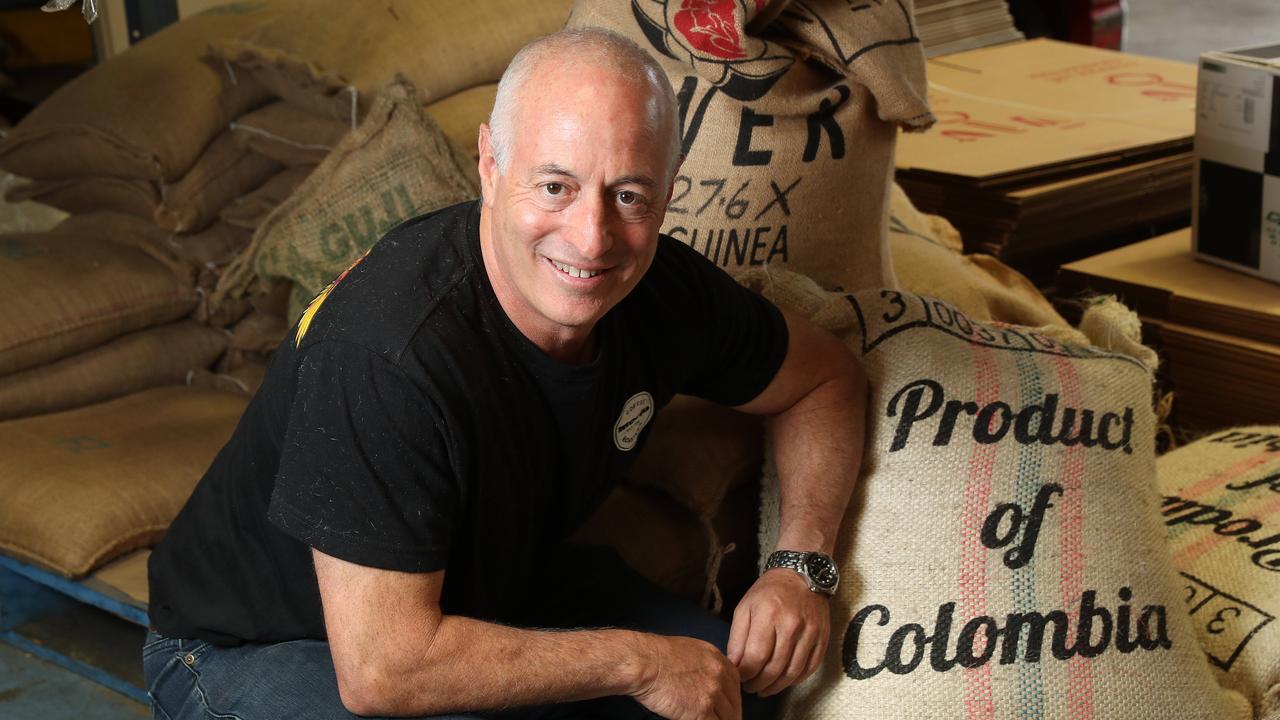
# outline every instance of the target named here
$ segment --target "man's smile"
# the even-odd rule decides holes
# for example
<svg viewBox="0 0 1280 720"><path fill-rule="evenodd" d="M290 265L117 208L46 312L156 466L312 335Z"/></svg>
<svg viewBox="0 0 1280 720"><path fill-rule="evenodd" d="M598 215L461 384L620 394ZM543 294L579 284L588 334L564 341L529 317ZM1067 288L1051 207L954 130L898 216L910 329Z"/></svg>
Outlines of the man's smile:
<svg viewBox="0 0 1280 720"><path fill-rule="evenodd" d="M547 258L548 262L562 274L578 279L590 279L596 277L607 271L605 269L589 270L581 268L549 258Z"/></svg>

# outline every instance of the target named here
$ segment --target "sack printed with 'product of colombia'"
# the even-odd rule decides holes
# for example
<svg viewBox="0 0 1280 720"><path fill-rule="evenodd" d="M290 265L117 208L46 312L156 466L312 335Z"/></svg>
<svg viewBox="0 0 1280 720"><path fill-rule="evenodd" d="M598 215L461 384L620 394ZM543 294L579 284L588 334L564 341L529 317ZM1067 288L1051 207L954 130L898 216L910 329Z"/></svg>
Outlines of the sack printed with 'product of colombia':
<svg viewBox="0 0 1280 720"><path fill-rule="evenodd" d="M677 176L662 231L691 246L731 273L767 263L809 275L825 286L849 290L896 285L887 248L887 207L897 129L926 129L934 120L926 102L924 57L906 0L851 3L835 0L577 0L567 25L604 27L627 36L653 55L666 73L677 95L684 162Z"/></svg>
<svg viewBox="0 0 1280 720"><path fill-rule="evenodd" d="M869 430L864 466L834 554L844 578L832 605L832 638L823 666L786 698L783 717L810 720L830 718L1047 718L1081 720L1088 718L1235 720L1251 717L1246 699L1217 685L1190 626L1164 541L1155 491L1151 368L1133 357L1084 346L1066 345L1033 329L975 322L942 301L885 289L849 295L826 293L827 302L842 304L849 318L848 342L870 377ZM772 551L777 539L777 475L765 469L761 551ZM774 301L796 307L779 288ZM815 285L807 297L822 298Z"/></svg>
<svg viewBox="0 0 1280 720"><path fill-rule="evenodd" d="M1280 612L1280 426L1251 426L1220 431L1163 456L1157 460L1158 485L1163 497L1163 513L1174 562L1183 582L1185 605L1210 661L1220 674L1223 684L1242 691L1255 703L1260 720L1280 720L1280 624L1275 621Z"/></svg>

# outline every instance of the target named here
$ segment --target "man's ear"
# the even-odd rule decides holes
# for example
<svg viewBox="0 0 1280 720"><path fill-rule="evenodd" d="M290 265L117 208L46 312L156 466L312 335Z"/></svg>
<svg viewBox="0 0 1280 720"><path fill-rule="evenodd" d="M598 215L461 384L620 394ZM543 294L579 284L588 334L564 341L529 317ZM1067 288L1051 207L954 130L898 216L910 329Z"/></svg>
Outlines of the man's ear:
<svg viewBox="0 0 1280 720"><path fill-rule="evenodd" d="M485 206L492 206L495 185L499 174L496 160L493 155L491 141L491 131L487 123L482 123L479 128L478 139L478 149L479 153L478 170L480 181L481 198Z"/></svg>
<svg viewBox="0 0 1280 720"><path fill-rule="evenodd" d="M675 182L686 156L682 154L678 157L675 168L671 171L667 194L664 204L664 207L668 206L673 195Z"/></svg>

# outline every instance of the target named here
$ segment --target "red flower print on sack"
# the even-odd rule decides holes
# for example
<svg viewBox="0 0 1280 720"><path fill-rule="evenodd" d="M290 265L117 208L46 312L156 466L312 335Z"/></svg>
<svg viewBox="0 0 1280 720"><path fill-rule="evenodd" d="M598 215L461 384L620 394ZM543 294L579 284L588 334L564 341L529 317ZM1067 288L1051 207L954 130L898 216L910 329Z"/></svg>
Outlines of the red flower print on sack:
<svg viewBox="0 0 1280 720"><path fill-rule="evenodd" d="M674 14L673 23L676 29L689 42L691 47L715 57L732 60L745 57L734 14L737 4L734 0L683 0L679 11Z"/></svg>

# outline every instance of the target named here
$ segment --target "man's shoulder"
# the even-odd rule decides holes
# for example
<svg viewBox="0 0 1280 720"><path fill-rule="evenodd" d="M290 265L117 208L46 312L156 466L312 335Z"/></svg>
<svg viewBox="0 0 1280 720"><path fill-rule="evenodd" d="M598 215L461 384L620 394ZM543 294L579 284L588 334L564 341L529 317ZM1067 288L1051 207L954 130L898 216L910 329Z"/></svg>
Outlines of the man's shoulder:
<svg viewBox="0 0 1280 720"><path fill-rule="evenodd" d="M690 263L696 266L715 267L706 257L693 248L669 235L660 233L658 237L658 242L655 260L661 258L673 262Z"/></svg>
<svg viewBox="0 0 1280 720"><path fill-rule="evenodd" d="M294 344L300 351L318 342L337 341L361 346L398 364L402 353L422 329L428 317L436 312L466 309L468 280L476 270L471 250L474 203L465 203L405 221L390 231L311 302L295 329Z"/></svg>
<svg viewBox="0 0 1280 720"><path fill-rule="evenodd" d="M730 284L735 284L731 277L695 249L667 235L659 235L658 243L653 262L637 287L638 293L632 293L637 301L643 300L647 304L657 303L664 306L672 304L690 302L706 293L724 289L726 281Z"/></svg>

